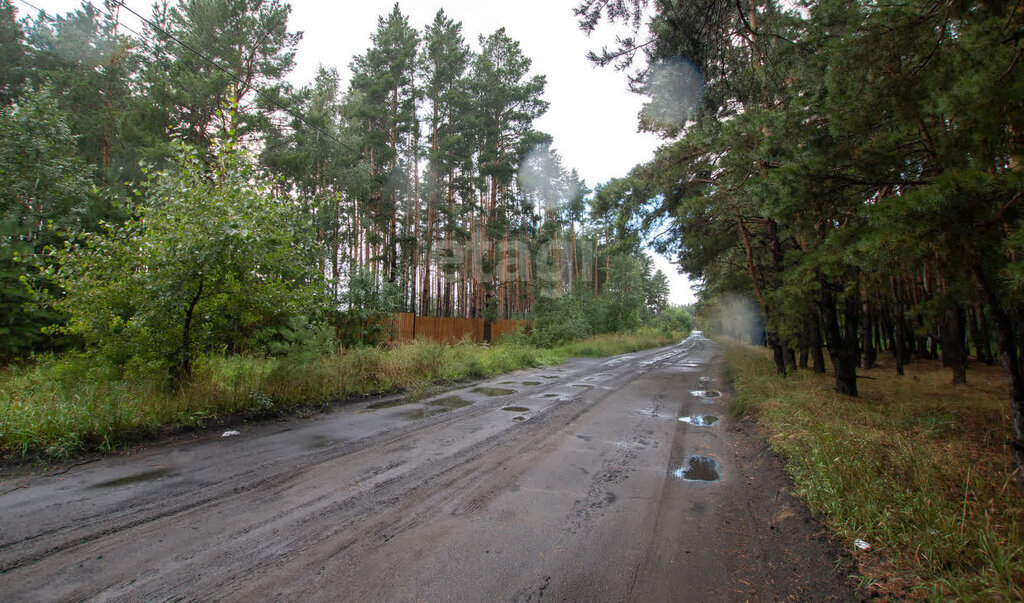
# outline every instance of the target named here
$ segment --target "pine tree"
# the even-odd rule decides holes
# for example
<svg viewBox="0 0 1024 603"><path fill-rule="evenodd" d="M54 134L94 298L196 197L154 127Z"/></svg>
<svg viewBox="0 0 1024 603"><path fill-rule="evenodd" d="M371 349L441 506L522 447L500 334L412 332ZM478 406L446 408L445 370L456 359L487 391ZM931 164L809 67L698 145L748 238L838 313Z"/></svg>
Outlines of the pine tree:
<svg viewBox="0 0 1024 603"><path fill-rule="evenodd" d="M413 166L410 157L413 139L418 137L418 125L415 115L416 92L415 85L415 64L419 40L418 33L412 28L396 3L389 16L379 18L377 31L372 36L373 46L363 55L357 56L352 63L351 101L350 109L353 122L364 131L363 146L364 154L368 159L374 185L370 198L364 201L370 231L367 238L368 245L379 251L366 253L366 259L384 257L383 271L374 265L374 274L383 273L388 282L399 282L399 223L410 218L405 203L411 191L409 175ZM418 198L413 201L418 207Z"/></svg>
<svg viewBox="0 0 1024 603"><path fill-rule="evenodd" d="M495 271L500 259L497 254L499 237L505 242L514 218L512 187L523 156L537 144L545 141L545 137L534 132L533 121L546 111L548 103L541 99L546 81L543 75L529 76L531 60L523 54L519 43L511 39L502 27L489 36L480 38L481 50L473 64L471 85L478 111L477 135L478 157L478 172L484 187L476 232L481 242L483 277L474 305L478 313L497 304L495 287L500 277Z"/></svg>
<svg viewBox="0 0 1024 603"><path fill-rule="evenodd" d="M0 0L0 106L6 106L12 103L19 95L27 74L25 36L24 30L18 22L12 2L8 0Z"/></svg>
<svg viewBox="0 0 1024 603"><path fill-rule="evenodd" d="M459 226L462 202L467 193L467 171L472 169L470 121L472 108L466 75L472 54L461 33L462 26L440 10L424 32L420 67L427 114L427 134L429 141L424 187L427 196L422 289L423 293L419 312L425 314L430 312L432 260L438 262L437 276L439 292L443 281L443 292L434 297L439 314L454 314L451 278L456 275L441 269L440 258L432 257L433 250L443 240L454 244L456 240L466 242Z"/></svg>
<svg viewBox="0 0 1024 603"><path fill-rule="evenodd" d="M80 156L94 167L98 182L118 187L128 180L138 176L138 140L132 136L129 125L131 113L140 105L135 77L140 73L141 65L136 43L119 32L117 18L119 8L109 1L102 10L90 4L68 14L51 19L44 14L34 22L27 36L32 50L32 79L38 85L46 81L53 87L62 106L71 119L71 125L78 138Z"/></svg>
<svg viewBox="0 0 1024 603"><path fill-rule="evenodd" d="M173 132L181 140L204 147L210 146L212 134L227 125L219 121L221 107L228 102L238 105L238 134L243 137L264 131L270 115L277 107L266 107L265 96L274 97L286 87L283 78L293 69L295 52L302 34L288 31L289 6L276 0L184 0L178 5L155 5L147 32L143 91L155 104L147 117L137 125L148 131L154 143L150 152L155 159L170 155L166 133Z"/></svg>
<svg viewBox="0 0 1024 603"><path fill-rule="evenodd" d="M264 165L283 177L286 191L294 195L311 222L316 236L320 270L332 280L336 296L344 276L345 266L354 260L351 249L356 236L354 202L367 187L366 171L357 154L358 142L346 126L343 113L345 100L341 97L339 76L336 70L320 67L312 84L296 92L289 100L289 104L301 119L295 117L284 127L271 126L261 159Z"/></svg>

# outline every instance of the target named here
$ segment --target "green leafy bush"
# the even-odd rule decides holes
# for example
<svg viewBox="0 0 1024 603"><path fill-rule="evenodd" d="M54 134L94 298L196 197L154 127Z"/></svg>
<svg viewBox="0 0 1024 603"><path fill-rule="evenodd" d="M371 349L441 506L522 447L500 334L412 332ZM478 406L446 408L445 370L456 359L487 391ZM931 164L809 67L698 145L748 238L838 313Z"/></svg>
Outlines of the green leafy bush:
<svg viewBox="0 0 1024 603"><path fill-rule="evenodd" d="M270 328L295 333L294 317L324 311L326 290L308 247L313 239L305 233L306 221L293 203L277 197L266 176L257 168L251 155L237 146L230 132L214 146L212 163L207 166L197 148L178 143L173 167L167 171L149 171L137 194L141 201L129 208L129 217L123 225L107 224L104 232L87 236L82 245L68 245L54 254L59 268L48 273L65 291L53 300L53 307L69 316L63 331L85 338L105 359L122 366L131 363L163 367L178 380L191 376L193 360L199 353L220 350L239 351L258 343Z"/></svg>

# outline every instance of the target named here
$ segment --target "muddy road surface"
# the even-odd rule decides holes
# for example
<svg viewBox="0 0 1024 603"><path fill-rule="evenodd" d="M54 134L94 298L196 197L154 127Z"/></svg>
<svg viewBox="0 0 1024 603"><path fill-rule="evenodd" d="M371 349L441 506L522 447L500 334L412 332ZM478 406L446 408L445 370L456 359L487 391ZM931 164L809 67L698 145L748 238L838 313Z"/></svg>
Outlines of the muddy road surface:
<svg viewBox="0 0 1024 603"><path fill-rule="evenodd" d="M350 404L318 417L245 425L234 438L218 434L153 446L43 475L7 476L0 484L0 598L5 601L112 600L537 601L847 600L855 596L843 583L843 560L820 528L792 498L776 459L749 433L751 427L727 420L715 345L696 333L675 346L603 359L576 359L558 367L523 371L409 403L398 397Z"/></svg>

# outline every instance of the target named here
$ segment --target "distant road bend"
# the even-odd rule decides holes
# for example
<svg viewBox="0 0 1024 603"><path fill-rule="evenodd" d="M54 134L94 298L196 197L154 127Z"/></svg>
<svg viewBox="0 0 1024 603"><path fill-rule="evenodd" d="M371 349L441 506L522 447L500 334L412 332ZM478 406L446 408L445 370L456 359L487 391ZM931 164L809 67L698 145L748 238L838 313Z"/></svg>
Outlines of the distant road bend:
<svg viewBox="0 0 1024 603"><path fill-rule="evenodd" d="M110 457L49 476L9 476L0 482L0 551L0 599L5 601L219 599L233 600L470 601L522 600L653 601L852 599L852 594L832 572L837 552L792 497L777 461L742 425L726 419L718 373L718 348L698 332L674 346L604 359L575 359L559 367L528 370L469 385L407 405L399 397L349 404L317 417L247 425L237 437L208 436L146 447L127 457Z"/></svg>

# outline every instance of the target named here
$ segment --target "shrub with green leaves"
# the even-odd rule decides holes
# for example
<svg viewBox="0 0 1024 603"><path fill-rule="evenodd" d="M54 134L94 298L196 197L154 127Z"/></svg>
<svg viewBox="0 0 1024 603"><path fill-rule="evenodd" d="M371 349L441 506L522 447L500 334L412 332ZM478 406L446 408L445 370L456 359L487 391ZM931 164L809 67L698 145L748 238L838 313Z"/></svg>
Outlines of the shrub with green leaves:
<svg viewBox="0 0 1024 603"><path fill-rule="evenodd" d="M270 326L295 327L288 322L292 317L323 311L326 291L309 246L313 238L304 231L308 224L294 203L277 195L249 152L237 146L231 130L215 144L208 162L196 147L178 143L172 167L166 171L148 170L124 225L107 224L104 232L87 236L82 244L69 245L55 252L58 268L49 274L66 292L52 301L55 308L69 316L65 331L82 337L116 365L139 363L168 370L178 380L190 376L194 357L201 351L239 350Z"/></svg>
<svg viewBox="0 0 1024 603"><path fill-rule="evenodd" d="M44 86L23 94L14 105L0 108L0 255L0 363L26 357L30 352L61 347L62 339L43 332L42 328L60 321L62 316L34 303L29 286L38 290L52 291L54 285L40 274L41 256L48 246L61 244L65 237L96 224L97 216L105 209L100 196L94 193L87 166L77 155L76 138L70 129L68 115L62 111L51 87Z"/></svg>
<svg viewBox="0 0 1024 603"><path fill-rule="evenodd" d="M685 308L677 306L670 306L663 309L650 323L652 326L668 333L677 332L690 332L693 328L693 319L691 315Z"/></svg>

